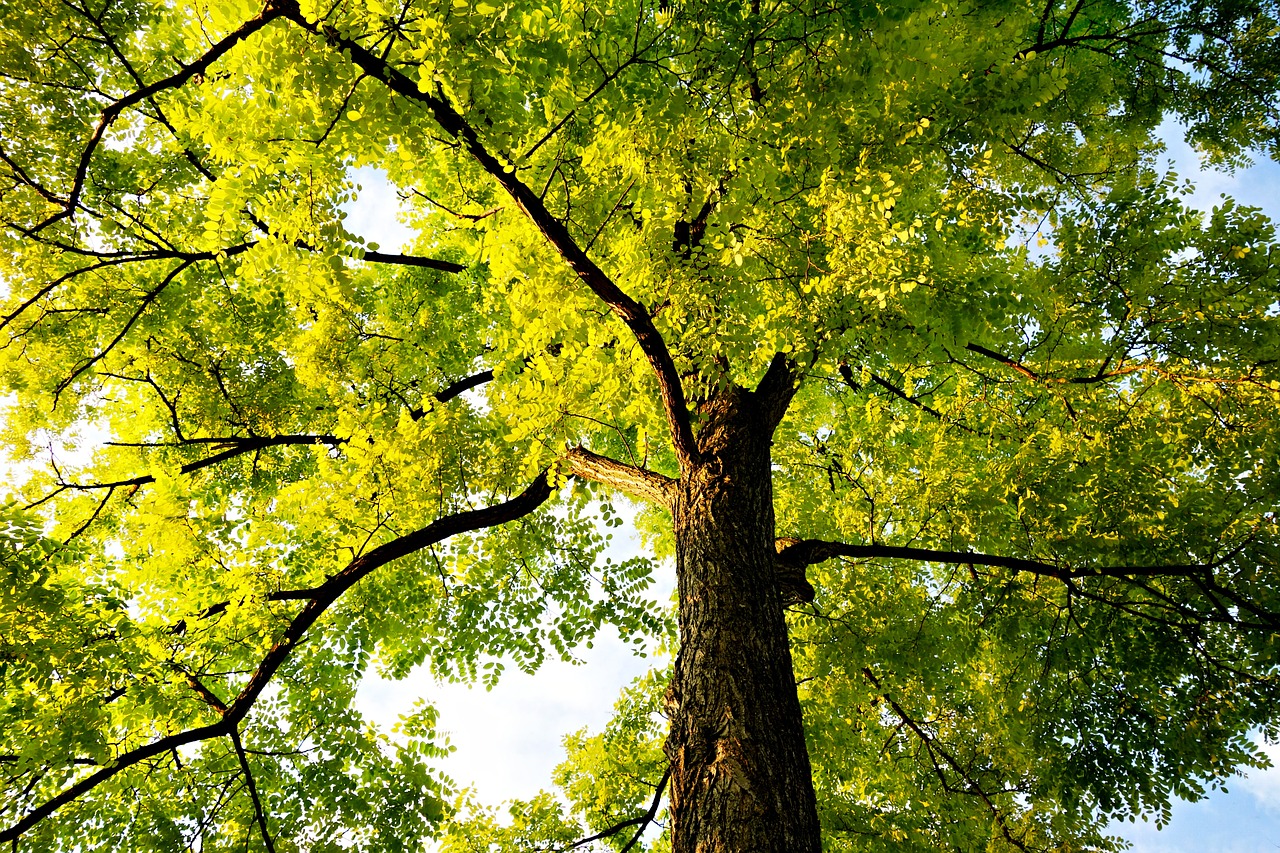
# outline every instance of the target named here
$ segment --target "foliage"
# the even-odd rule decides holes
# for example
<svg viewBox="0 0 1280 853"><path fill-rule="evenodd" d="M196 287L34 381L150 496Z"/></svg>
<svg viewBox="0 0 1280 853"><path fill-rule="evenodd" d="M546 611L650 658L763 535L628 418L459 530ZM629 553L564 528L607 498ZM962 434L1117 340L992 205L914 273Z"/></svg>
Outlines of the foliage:
<svg viewBox="0 0 1280 853"><path fill-rule="evenodd" d="M671 636L670 618L647 593L658 562L610 558L606 530L620 522L604 492L678 475L710 400L785 361L799 387L772 446L777 534L828 548L807 569L816 599L789 608L792 649L828 850L1102 848L1106 817L1167 810L1259 762L1250 732L1276 737L1280 451L1280 247L1267 217L1226 200L1206 218L1184 207L1177 177L1156 172L1157 126L1171 115L1215 162L1280 154L1280 17L1274 2L732 2L377 0L170 3L19 0L0 11L0 275L8 292L0 328L6 440L31 471L3 513L3 834L33 849L413 849L434 836L449 850L560 848L645 811L663 774L660 672L632 687L605 733L569 737L559 790L514 806L510 821L467 804L432 764L447 748L426 705L394 734L372 730L351 703L367 668L493 682L508 662L530 671L613 625L627 640ZM345 223L359 167L378 169L405 197L418 237L400 254L350 232ZM672 552L662 509L645 514L658 559ZM610 458L616 476L587 472L574 447ZM628 831L597 842L622 850Z"/></svg>

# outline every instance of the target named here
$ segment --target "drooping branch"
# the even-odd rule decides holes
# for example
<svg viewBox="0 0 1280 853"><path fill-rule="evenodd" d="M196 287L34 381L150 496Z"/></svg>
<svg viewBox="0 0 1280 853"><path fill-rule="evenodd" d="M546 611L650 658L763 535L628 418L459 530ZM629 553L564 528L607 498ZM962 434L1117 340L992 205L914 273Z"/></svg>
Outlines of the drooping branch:
<svg viewBox="0 0 1280 853"><path fill-rule="evenodd" d="M316 589L316 595L307 603L267 654L250 680L229 707L227 718L238 720L243 718L276 671L309 628L339 596L361 579L391 561L426 548L454 535L499 525L530 514L551 496L552 491L546 476L541 474L523 493L505 502L481 509L462 512L443 517L425 527L387 542L352 561L348 566Z"/></svg>
<svg viewBox="0 0 1280 853"><path fill-rule="evenodd" d="M237 256L251 250L257 243L247 242L214 251L191 252L174 249L150 249L134 252L87 249L55 240L45 240L19 228L27 236L67 253L98 259L93 263L70 271L48 282L12 311L0 318L0 329L4 328L27 311L41 299L59 287L81 275L92 273L105 268L130 264L171 260L180 262L177 272L197 262ZM149 294L144 299L144 308L154 296ZM32 325L40 323L37 319Z"/></svg>
<svg viewBox="0 0 1280 853"><path fill-rule="evenodd" d="M126 322L123 328L108 344L92 356L82 362L65 378L56 386L54 397L55 405L62 391L68 387L81 375L99 361L106 357L124 338L146 310L175 279L193 262L184 260L168 273L157 286L146 293L133 313Z"/></svg>
<svg viewBox="0 0 1280 853"><path fill-rule="evenodd" d="M275 853L275 846L267 824L267 819L250 765L237 728L232 726L229 736L245 779L246 786L250 795L260 833L268 853Z"/></svg>
<svg viewBox="0 0 1280 853"><path fill-rule="evenodd" d="M566 453L565 458L573 475L618 489L632 497L643 499L669 508L674 496L675 480L644 468L619 462L581 447L575 447Z"/></svg>
<svg viewBox="0 0 1280 853"><path fill-rule="evenodd" d="M1028 378L1047 385L1059 385L1063 384L1082 385L1096 384L1128 376L1134 373L1146 372L1165 373L1158 365L1148 363L1134 364L1112 369L1103 368L1092 374L1081 376L1058 377L1046 376L1035 371L1019 360L977 344L970 343L965 346L967 351L972 352L998 362Z"/></svg>
<svg viewBox="0 0 1280 853"><path fill-rule="evenodd" d="M449 101L440 87L435 94L421 90L417 82L355 40L332 28L307 21L295 4L291 6L285 16L307 31L317 35L347 56L364 73L382 82L393 92L426 108L438 125L449 135L458 140L478 165L502 186L586 286L608 306L630 329L655 374L677 457L684 463L696 460L699 455L680 378L669 350L644 306L624 292L588 255L572 236L563 222L552 214L538 194L517 177L514 166L500 159L488 150L476 131Z"/></svg>
<svg viewBox="0 0 1280 853"><path fill-rule="evenodd" d="M905 391L877 374L871 373L869 378L877 385L906 402L921 409L936 418L945 422L947 419L941 412L925 403L917 396L907 394ZM956 424L963 429L970 431L968 427L961 424Z"/></svg>
<svg viewBox="0 0 1280 853"><path fill-rule="evenodd" d="M65 805L85 795L134 765L188 744L231 735L247 715L280 668L316 621L351 587L378 568L399 558L426 548L454 535L495 526L526 516L543 504L553 494L545 473L532 482L522 493L507 501L479 509L447 515L422 528L389 541L352 560L346 567L313 590L313 595L286 627L262 659L238 695L220 711L221 720L162 737L124 752L106 766L72 784L23 816L14 824L0 832L0 843L14 842L24 833Z"/></svg>
<svg viewBox="0 0 1280 853"><path fill-rule="evenodd" d="M1022 839L1015 837L1007 822L1004 812L996 804L991 793L987 792L955 756L929 733L924 726L904 709L885 688L870 668L864 667L861 672L871 685L878 691L904 725L920 740L926 751L931 765L944 790L955 793L963 793L979 797L987 807L1006 840L1017 849L1026 851L1030 849ZM939 759L966 782L967 788L957 788L949 782Z"/></svg>
<svg viewBox="0 0 1280 853"><path fill-rule="evenodd" d="M106 442L111 446L147 448L199 446L211 446L219 452L185 464L178 469L179 474L190 474L249 453L257 453L266 448L284 446L322 446L337 448L347 442L345 438L329 434L291 434L271 436L259 436L183 437L173 404L161 395L174 418L174 428L179 440L171 442ZM68 491L86 492L106 490L107 494L93 515L71 538L75 538L97 517L115 490L123 488L133 489L156 482L155 475L148 474L109 482L77 483L60 481L54 490L26 505L27 510L37 507ZM466 391L493 380L493 370L485 370L452 382L433 395L436 402L444 403L456 398ZM427 413L421 408L409 408L410 417L416 421Z"/></svg>
<svg viewBox="0 0 1280 853"><path fill-rule="evenodd" d="M4 329L14 320L20 316L42 298L63 284L81 274L91 273L104 268L129 263L154 259L149 255L142 254L131 257L112 257L78 268L50 281L40 288L30 297L9 313L0 318L0 329Z"/></svg>

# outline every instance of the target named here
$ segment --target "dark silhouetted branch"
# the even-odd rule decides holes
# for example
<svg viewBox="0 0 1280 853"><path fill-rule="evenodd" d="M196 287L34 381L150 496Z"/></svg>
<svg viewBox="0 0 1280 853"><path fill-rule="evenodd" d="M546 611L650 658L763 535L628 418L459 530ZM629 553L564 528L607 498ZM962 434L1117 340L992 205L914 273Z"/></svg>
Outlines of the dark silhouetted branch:
<svg viewBox="0 0 1280 853"><path fill-rule="evenodd" d="M319 36L350 59L364 73L384 83L391 91L426 108L444 131L459 141L479 166L501 185L567 263L580 280L618 316L632 332L655 374L677 457L684 463L696 460L699 455L679 374L666 344L643 305L625 293L588 255L576 242L563 222L552 214L538 195L518 178L513 165L502 160L489 151L475 130L448 100L441 89L434 93L421 90L417 82L355 40L334 29L308 22L296 7L286 13L288 18L304 29Z"/></svg>
<svg viewBox="0 0 1280 853"><path fill-rule="evenodd" d="M0 843L14 842L24 833L65 805L76 800L131 767L184 745L213 738L232 736L279 669L315 622L349 589L372 572L392 561L428 547L454 535L495 526L529 515L553 494L545 474L540 476L519 495L504 502L479 509L447 515L422 528L389 541L352 560L345 568L314 589L313 595L291 621L265 655L238 695L228 704L217 722L169 735L123 752L108 765L68 786L0 832Z"/></svg>
<svg viewBox="0 0 1280 853"><path fill-rule="evenodd" d="M178 72L141 88L107 106L102 112L84 148L69 192L62 210L50 216L32 230L37 232L58 221L72 215L78 205L80 196L83 191L91 161L106 132L125 110L149 100L162 91L178 88L194 77L202 74L229 51L272 21L282 16L285 11L280 3L268 2L261 14L243 24L214 45L204 54L191 63L182 66Z"/></svg>
<svg viewBox="0 0 1280 853"><path fill-rule="evenodd" d="M668 766L656 787L654 796L649 808L644 814L618 823L592 836L581 839L561 849L560 853L566 853L571 850L584 846L589 843L615 835L627 828L634 826L638 827L636 833L622 849L621 853L628 853L636 844L650 823L654 821L664 792L672 771L670 766Z"/></svg>
<svg viewBox="0 0 1280 853"><path fill-rule="evenodd" d="M268 853L275 853L275 847L268 828L266 816L250 766L237 728L233 726L229 735L238 759L254 809L256 821L260 830L261 836Z"/></svg>

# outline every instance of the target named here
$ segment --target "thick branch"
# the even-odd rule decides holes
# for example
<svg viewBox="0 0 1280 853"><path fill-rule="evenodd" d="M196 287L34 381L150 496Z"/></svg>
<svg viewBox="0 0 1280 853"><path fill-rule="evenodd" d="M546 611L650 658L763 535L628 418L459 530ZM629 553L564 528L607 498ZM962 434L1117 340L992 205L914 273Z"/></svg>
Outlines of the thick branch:
<svg viewBox="0 0 1280 853"><path fill-rule="evenodd" d="M650 501L669 508L674 495L675 480L643 468L622 463L580 447L569 450L565 457L572 473L576 476L616 488L630 496Z"/></svg>
<svg viewBox="0 0 1280 853"><path fill-rule="evenodd" d="M445 403L467 391L493 380L494 374L493 369L488 369L458 380L433 395L438 402Z"/></svg>
<svg viewBox="0 0 1280 853"><path fill-rule="evenodd" d="M776 353L755 391L754 395L770 430L775 429L782 419L799 385L799 376L791 359L781 353Z"/></svg>
<svg viewBox="0 0 1280 853"><path fill-rule="evenodd" d="M1092 566L1079 568L1029 559L969 552L881 545L858 546L820 540L779 539L777 543L780 571L802 571L804 567L839 556L861 559L904 559L928 562L1004 568L1058 579L1075 592L1103 602L1076 582L1088 578L1114 578L1165 600L1167 605L1186 615L1241 627L1273 631L1280 630L1280 615L1223 586L1214 576L1215 570L1235 558L1248 545L1248 540L1209 564L1171 564L1147 566ZM1251 615L1253 620L1223 612L1216 617L1207 617L1155 590L1144 579L1183 578L1195 584L1207 599L1222 609L1219 596L1228 599L1242 611Z"/></svg>
<svg viewBox="0 0 1280 853"><path fill-rule="evenodd" d="M289 18L308 31L322 36L328 43L344 52L358 68L371 77L382 81L394 92L425 107L443 130L461 143L476 162L503 187L587 287L610 307L632 332L655 373L676 452L683 464L697 459L699 454L692 430L687 403L672 356L645 307L624 292L580 247L563 223L548 210L539 196L516 176L514 166L499 159L487 149L476 131L439 90L436 94L420 91L418 83L354 40L333 29L308 22L295 6L286 13Z"/></svg>
<svg viewBox="0 0 1280 853"><path fill-rule="evenodd" d="M371 251L366 251L361 260L369 262L434 269L454 273L460 273L468 268L464 265L453 262L420 256L399 254L393 254Z"/></svg>
<svg viewBox="0 0 1280 853"><path fill-rule="evenodd" d="M774 563L775 577L784 607L802 602L806 603L814 601L817 592L807 579L805 569L810 564L783 558L783 553L790 547L800 541L792 538L779 538L775 541L776 557Z"/></svg>
<svg viewBox="0 0 1280 853"><path fill-rule="evenodd" d="M530 514L552 495L546 475L540 475L524 492L508 501L477 510L465 511L445 516L418 530L392 540L354 559L341 571L313 590L314 595L290 622L274 645L269 649L239 694L228 705L220 721L163 737L123 753L107 766L69 786L0 833L0 843L13 842L28 830L63 806L90 792L132 766L186 744L231 735L249 712L263 691L308 630L341 595L370 573L391 561L423 549L454 535L502 524Z"/></svg>

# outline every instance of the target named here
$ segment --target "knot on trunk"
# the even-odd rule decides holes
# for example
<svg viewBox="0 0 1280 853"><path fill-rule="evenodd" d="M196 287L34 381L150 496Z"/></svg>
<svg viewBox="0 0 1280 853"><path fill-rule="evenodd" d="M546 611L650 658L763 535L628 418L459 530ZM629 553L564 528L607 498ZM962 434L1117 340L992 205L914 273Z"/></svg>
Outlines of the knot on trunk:
<svg viewBox="0 0 1280 853"><path fill-rule="evenodd" d="M774 564L779 593L784 607L795 604L813 602L815 595L814 587L807 580L805 570L810 561L806 559L808 555L799 553L793 546L800 544L801 540L788 537L775 539L775 549L777 553Z"/></svg>

